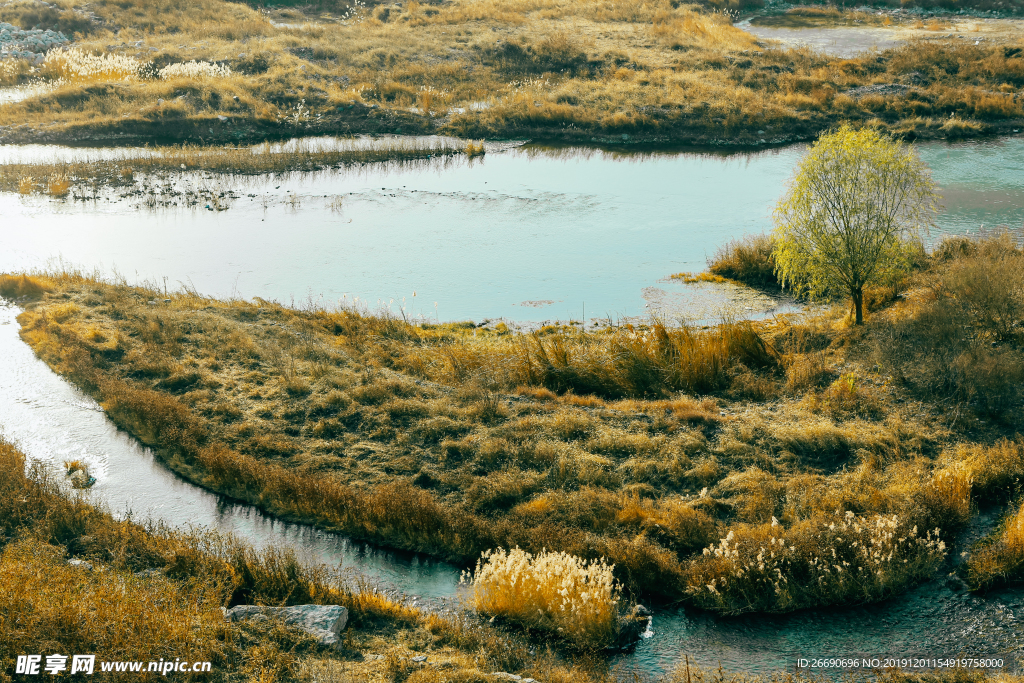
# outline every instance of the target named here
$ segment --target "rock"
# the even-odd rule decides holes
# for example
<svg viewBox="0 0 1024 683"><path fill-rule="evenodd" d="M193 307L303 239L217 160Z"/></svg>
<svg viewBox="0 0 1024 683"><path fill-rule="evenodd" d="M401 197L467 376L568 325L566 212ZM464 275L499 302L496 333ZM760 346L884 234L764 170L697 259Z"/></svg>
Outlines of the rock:
<svg viewBox="0 0 1024 683"><path fill-rule="evenodd" d="M76 558L72 558L67 560L67 564L73 567L79 568L90 571L93 569L93 565L90 562Z"/></svg>
<svg viewBox="0 0 1024 683"><path fill-rule="evenodd" d="M523 681L521 676L505 672L495 672L488 674L484 674L493 677L499 680L516 681Z"/></svg>
<svg viewBox="0 0 1024 683"><path fill-rule="evenodd" d="M419 663L425 662L427 660L427 656L425 655L418 655L420 656L415 656L410 658L410 661L414 662Z"/></svg>
<svg viewBox="0 0 1024 683"><path fill-rule="evenodd" d="M651 612L641 604L635 604L627 614L619 616L616 640L612 647L619 649L627 649L642 639L642 634L646 632L651 620Z"/></svg>
<svg viewBox="0 0 1024 683"><path fill-rule="evenodd" d="M293 626L313 635L323 644L341 649L340 637L345 628L348 618L348 611L345 607L333 605L306 605L286 607L270 607L241 605L224 611L226 621L239 621L245 619L279 619L285 624Z"/></svg>
<svg viewBox="0 0 1024 683"><path fill-rule="evenodd" d="M853 88L844 92L844 94L853 98L857 98L869 95L892 96L904 96L912 89L909 85L891 83L889 84L878 84Z"/></svg>
<svg viewBox="0 0 1024 683"><path fill-rule="evenodd" d="M143 570L134 573L134 576L140 578L150 578L159 576L163 576L163 572L157 569L151 568Z"/></svg>

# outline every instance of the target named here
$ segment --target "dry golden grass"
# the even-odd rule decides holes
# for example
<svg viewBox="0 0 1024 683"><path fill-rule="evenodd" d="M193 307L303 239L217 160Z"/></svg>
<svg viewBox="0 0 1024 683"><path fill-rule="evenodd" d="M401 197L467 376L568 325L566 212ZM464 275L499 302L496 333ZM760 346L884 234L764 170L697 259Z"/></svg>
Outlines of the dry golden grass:
<svg viewBox="0 0 1024 683"><path fill-rule="evenodd" d="M610 645L616 635L620 596L611 568L602 560L587 561L564 553L543 551L534 556L517 548L507 551L500 548L484 554L474 572L465 574L462 580L472 587L475 608L483 614L497 616L549 632L582 648L597 649Z"/></svg>
<svg viewBox="0 0 1024 683"><path fill-rule="evenodd" d="M0 274L0 296L15 299L22 297L39 297L52 288L45 278L26 275L18 275Z"/></svg>
<svg viewBox="0 0 1024 683"><path fill-rule="evenodd" d="M876 120L879 125L920 135L961 136L982 133L990 122L1022 117L1021 101L1001 86L1020 87L1021 61L1001 44L963 45L953 41L921 41L882 54L881 67L873 56L846 60L758 45L753 36L731 26L729 15L670 1L587 2L460 0L436 8L423 3L383 4L371 9L349 7L326 19L317 12L288 19L289 26L274 26L266 15L236 3L204 0L186 10L173 0L112 4L94 8L118 32L98 27L82 37L73 53L52 51L42 75L57 85L53 91L2 107L4 121L45 128L47 136L73 136L89 131L151 137L204 138L228 141L320 132L440 132L475 138L535 134L617 138L623 135L683 140L740 139L748 142L812 134L841 120ZM895 82L913 71L935 75L906 97L849 97L843 91L872 83ZM27 65L6 70L0 81L25 81ZM866 20L859 12L824 16L829 23Z"/></svg>
<svg viewBox="0 0 1024 683"><path fill-rule="evenodd" d="M972 588L982 590L1020 581L1024 572L1024 510L1021 506L1015 506L1004 519L1000 529L990 537L984 540L980 547L975 548L963 566L961 572Z"/></svg>
<svg viewBox="0 0 1024 683"><path fill-rule="evenodd" d="M775 273L775 264L773 256L774 240L768 235L756 235L739 240L732 241L718 248L708 265L710 274L744 283L756 287L777 287L779 283Z"/></svg>
<svg viewBox="0 0 1024 683"><path fill-rule="evenodd" d="M703 557L693 562L688 571L688 591L697 604L731 613L750 611L780 612L808 606L870 602L899 591L914 582L933 573L945 557L945 543L939 539L940 530L921 531L895 515L891 517L876 515L866 518L848 510L844 515L810 520L786 529L773 518L770 523L734 530L717 544L705 549Z"/></svg>
<svg viewBox="0 0 1024 683"><path fill-rule="evenodd" d="M346 673L360 680L376 680L389 671L386 659L426 652L434 662L447 662L445 668L420 670L416 681L482 680L489 671L513 671L550 680L603 680L547 655L531 656L526 643L469 620L444 617L406 606L368 586L347 584L325 568L300 565L293 554L272 548L256 551L236 539L210 533L180 532L118 520L61 489L45 470L35 467L27 477L24 456L7 443L0 442L0 621L0 657L8 662L25 653L95 653L97 674L108 680L126 680L139 674L100 674L100 661L210 660L213 671L202 679L218 681L257 680L268 683L301 680L307 672ZM309 636L276 623L224 622L221 605L246 604L342 604L350 610L344 651L322 648ZM346 664L353 651L380 656L357 665ZM92 569L67 563L69 555L88 560ZM13 680L5 670L0 680Z"/></svg>

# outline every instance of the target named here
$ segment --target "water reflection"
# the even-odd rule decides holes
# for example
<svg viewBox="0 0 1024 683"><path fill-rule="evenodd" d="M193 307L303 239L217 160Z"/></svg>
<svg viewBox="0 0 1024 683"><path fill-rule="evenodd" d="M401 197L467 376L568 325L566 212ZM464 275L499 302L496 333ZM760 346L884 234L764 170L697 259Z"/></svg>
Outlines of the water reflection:
<svg viewBox="0 0 1024 683"><path fill-rule="evenodd" d="M205 294L278 300L357 301L372 308L382 305L413 319L504 319L529 322L635 318L657 311L669 317L715 318L731 305L726 292L716 292L701 313L662 308L663 302L697 294L662 280L672 273L704 270L707 257L728 240L771 229L770 212L806 147L801 145L756 152L731 153L527 145L492 148L483 158L445 157L412 162L372 164L314 172L232 177L207 172L138 177L138 185L105 189L77 188L78 201L0 194L5 229L0 234L0 269L41 268L53 257L150 281L190 284ZM1004 225L1016 230L1024 224L1024 139L1009 139L956 144L928 143L917 146L944 193L946 208L929 240ZM730 315L762 315L775 304L759 307L744 303ZM129 154L125 151L60 149L60 154ZM302 143L315 146L371 143L321 140ZM53 149L17 148L26 157ZM14 158L16 152L6 148L0 158Z"/></svg>

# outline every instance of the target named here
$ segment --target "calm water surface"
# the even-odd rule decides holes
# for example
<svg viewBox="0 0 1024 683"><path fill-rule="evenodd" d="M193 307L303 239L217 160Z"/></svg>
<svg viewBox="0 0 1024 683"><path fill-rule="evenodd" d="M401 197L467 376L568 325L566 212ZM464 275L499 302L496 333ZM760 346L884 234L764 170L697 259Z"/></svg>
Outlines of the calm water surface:
<svg viewBox="0 0 1024 683"><path fill-rule="evenodd" d="M408 315L433 318L538 320L643 315L687 288L662 279L675 272L703 270L707 257L728 240L770 229L770 212L804 150L802 146L733 155L687 152L625 153L587 149L526 146L491 152L481 160L439 159L407 165L381 164L314 174L251 178L205 177L188 173L151 185L153 193L84 202L0 194L0 270L44 267L58 256L70 263L160 283L189 284L208 295L258 297L283 301L356 299L375 308L379 300L397 310L404 296ZM939 220L941 231L959 233L1003 225L1019 229L1024 221L1024 140L1019 138L958 144L928 143L918 147L945 193L946 211ZM63 148L0 148L0 158L97 153ZM227 211L206 210L209 196L233 190L217 200ZM179 192L192 192L194 206L188 207Z"/></svg>

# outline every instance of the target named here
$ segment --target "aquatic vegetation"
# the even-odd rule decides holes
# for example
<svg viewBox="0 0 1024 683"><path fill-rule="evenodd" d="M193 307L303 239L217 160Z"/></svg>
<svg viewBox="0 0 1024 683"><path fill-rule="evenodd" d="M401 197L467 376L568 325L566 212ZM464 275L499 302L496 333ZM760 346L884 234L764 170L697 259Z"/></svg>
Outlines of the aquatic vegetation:
<svg viewBox="0 0 1024 683"><path fill-rule="evenodd" d="M47 193L55 197L65 197L69 194L71 186L71 179L67 173L56 172L51 174L47 182L46 189Z"/></svg>
<svg viewBox="0 0 1024 683"><path fill-rule="evenodd" d="M756 287L774 287L779 286L773 253L775 246L773 237L761 234L731 241L718 248L715 255L708 260L708 270L710 274L744 283Z"/></svg>
<svg viewBox="0 0 1024 683"><path fill-rule="evenodd" d="M89 162L49 162L0 165L0 190L15 190L23 194L30 194L37 189L35 178L49 178L45 190L53 196L66 196L78 184L108 183L116 186L135 182L137 174L177 173L183 170L202 171L235 175L295 172L309 172L341 166L385 162L399 164L454 156L464 152L459 141L444 139L433 141L380 140L369 143L356 139L337 141L333 144L315 147L299 144L288 150L279 150L268 144L231 148L193 145L151 147L145 150L128 152L114 158Z"/></svg>
<svg viewBox="0 0 1024 683"><path fill-rule="evenodd" d="M499 548L484 553L473 572L464 572L463 581L471 586L476 609L486 615L500 616L534 628L553 632L583 648L600 648L611 643L616 633L618 608L621 598L612 573L613 567L605 563L604 559L588 561L565 553L542 551L535 556L518 548L508 551Z"/></svg>

